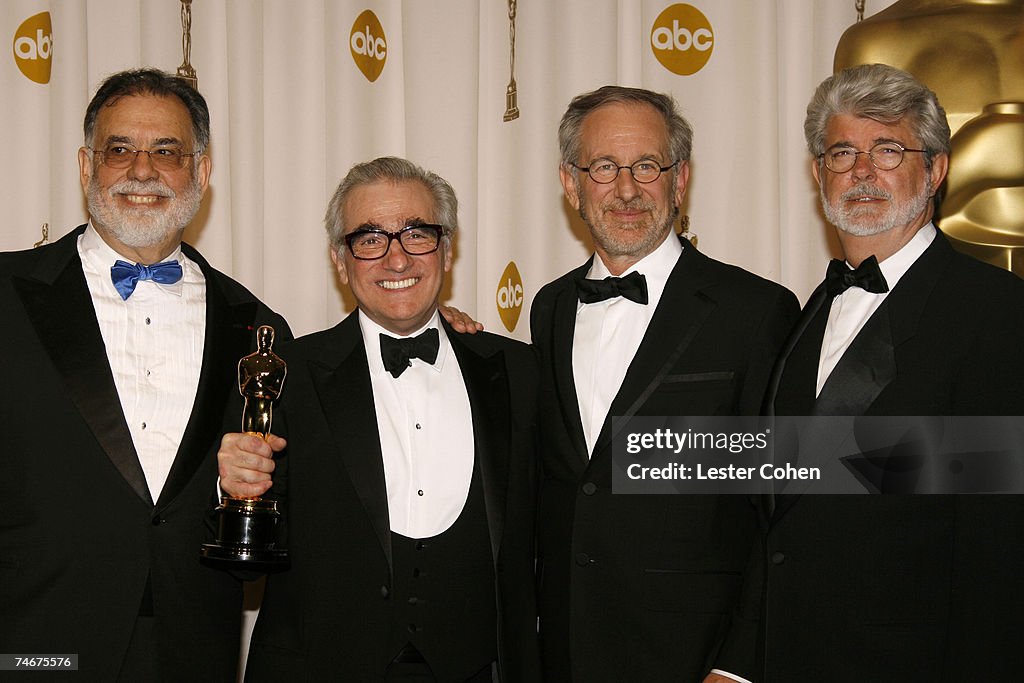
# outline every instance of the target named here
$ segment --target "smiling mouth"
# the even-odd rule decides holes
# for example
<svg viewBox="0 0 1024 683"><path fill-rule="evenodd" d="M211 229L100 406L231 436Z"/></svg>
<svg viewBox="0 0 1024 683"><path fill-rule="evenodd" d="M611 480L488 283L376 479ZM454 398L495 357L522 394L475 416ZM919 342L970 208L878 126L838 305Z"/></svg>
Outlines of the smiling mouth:
<svg viewBox="0 0 1024 683"><path fill-rule="evenodd" d="M119 196L129 203L137 205L149 205L155 203L164 197L156 195L119 194Z"/></svg>
<svg viewBox="0 0 1024 683"><path fill-rule="evenodd" d="M419 282L420 278L416 277L417 278L408 278L403 280L395 281L386 280L377 282L378 286L388 290L398 290L411 287Z"/></svg>

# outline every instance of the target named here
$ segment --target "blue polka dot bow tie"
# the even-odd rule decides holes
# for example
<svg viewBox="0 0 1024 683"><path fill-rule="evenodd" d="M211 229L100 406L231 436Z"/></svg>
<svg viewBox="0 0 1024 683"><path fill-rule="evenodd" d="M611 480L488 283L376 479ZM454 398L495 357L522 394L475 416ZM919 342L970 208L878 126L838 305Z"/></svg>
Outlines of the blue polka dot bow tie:
<svg viewBox="0 0 1024 683"><path fill-rule="evenodd" d="M178 261L170 261L159 263L149 266L138 264L132 264L118 259L111 268L111 278L114 285L123 300L127 300L135 290L137 283L141 280L151 280L159 284L171 285L177 283L182 277L182 269Z"/></svg>

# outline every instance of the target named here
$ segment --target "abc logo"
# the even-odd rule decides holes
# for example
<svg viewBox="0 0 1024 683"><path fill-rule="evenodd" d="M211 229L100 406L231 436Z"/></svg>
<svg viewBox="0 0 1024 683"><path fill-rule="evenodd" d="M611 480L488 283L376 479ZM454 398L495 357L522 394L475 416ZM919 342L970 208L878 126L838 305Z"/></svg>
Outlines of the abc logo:
<svg viewBox="0 0 1024 683"><path fill-rule="evenodd" d="M365 10L356 19L351 30L349 43L352 56L358 68L370 82L374 82L380 75L385 65L387 54L387 44L383 28L379 20L371 10Z"/></svg>
<svg viewBox="0 0 1024 683"><path fill-rule="evenodd" d="M519 318L524 300L524 290L520 274L514 262L510 261L501 275L496 293L496 303L500 319L509 332L514 331Z"/></svg>
<svg viewBox="0 0 1024 683"><path fill-rule="evenodd" d="M13 44L13 51L16 64L22 73L28 78L36 83L47 84L50 80L51 74L53 42L51 20L49 12L43 12L27 18L17 29Z"/></svg>
<svg viewBox="0 0 1024 683"><path fill-rule="evenodd" d="M655 56L664 67L678 75L690 75L700 70L708 61L713 50L714 40L713 30L707 18L696 8L687 4L673 4L662 11L653 24L651 35L651 45Z"/></svg>

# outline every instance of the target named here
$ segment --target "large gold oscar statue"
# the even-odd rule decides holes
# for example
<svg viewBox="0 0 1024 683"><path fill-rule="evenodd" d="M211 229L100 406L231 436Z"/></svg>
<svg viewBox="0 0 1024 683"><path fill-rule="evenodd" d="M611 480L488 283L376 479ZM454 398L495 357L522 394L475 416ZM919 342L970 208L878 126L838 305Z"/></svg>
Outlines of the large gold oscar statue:
<svg viewBox="0 0 1024 683"><path fill-rule="evenodd" d="M961 251L1024 276L1024 0L902 0L849 28L841 38L835 54L835 70L862 63L884 63L907 70L931 88L945 107L953 138L946 193L939 211L941 228Z"/></svg>

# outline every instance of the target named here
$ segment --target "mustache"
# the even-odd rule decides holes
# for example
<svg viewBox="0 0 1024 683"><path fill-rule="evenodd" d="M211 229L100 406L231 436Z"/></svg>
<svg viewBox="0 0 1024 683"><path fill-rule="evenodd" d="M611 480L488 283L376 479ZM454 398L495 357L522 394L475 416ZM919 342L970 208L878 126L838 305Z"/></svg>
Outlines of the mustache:
<svg viewBox="0 0 1024 683"><path fill-rule="evenodd" d="M875 186L866 183L862 183L848 190L841 195L840 200L847 201L855 199L859 197L869 197L886 200L891 200L893 195Z"/></svg>
<svg viewBox="0 0 1024 683"><path fill-rule="evenodd" d="M111 196L118 194L140 194L153 195L165 198L174 199L177 195L170 187L157 180L146 181L130 180L123 180L109 187L108 192Z"/></svg>
<svg viewBox="0 0 1024 683"><path fill-rule="evenodd" d="M656 202L637 197L629 201L624 201L620 199L612 199L601 206L605 210L622 211L653 211L657 209Z"/></svg>

